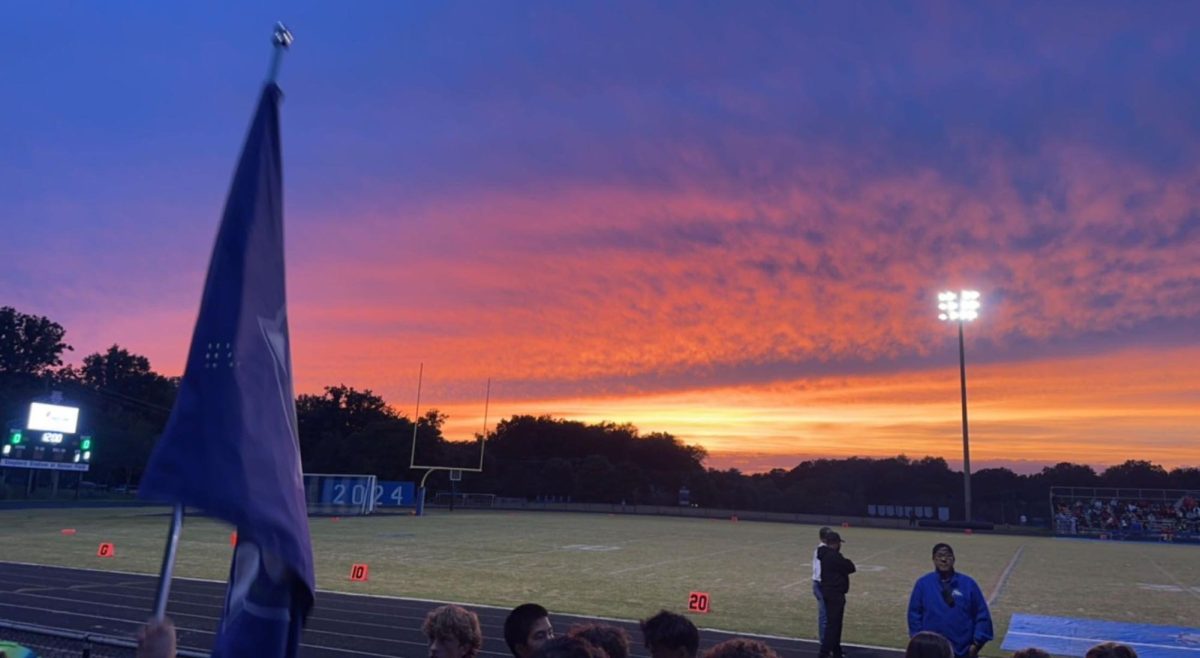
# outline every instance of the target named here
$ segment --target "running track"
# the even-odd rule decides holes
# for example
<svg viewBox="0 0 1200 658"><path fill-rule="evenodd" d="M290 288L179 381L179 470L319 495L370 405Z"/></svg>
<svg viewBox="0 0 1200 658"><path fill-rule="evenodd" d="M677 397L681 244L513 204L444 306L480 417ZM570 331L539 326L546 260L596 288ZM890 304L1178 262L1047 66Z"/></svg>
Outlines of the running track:
<svg viewBox="0 0 1200 658"><path fill-rule="evenodd" d="M0 619L48 627L130 639L149 614L154 598L156 578L146 575L0 562ZM426 612L439 604L420 600L321 592L303 635L302 658L345 658L355 656L426 657L428 646L419 628ZM180 649L210 650L224 595L224 583L176 578L172 585L168 614L177 625ZM510 656L503 639L504 609L474 605L465 605L478 614L485 639L480 657L503 658ZM551 613L554 626L560 633L576 623L602 621L623 627L631 634L633 656L647 657L636 622L603 620ZM784 658L815 658L819 646L813 641L747 635L764 639ZM902 651L847 645L847 658L898 658ZM701 634L701 650L736 634L705 630Z"/></svg>

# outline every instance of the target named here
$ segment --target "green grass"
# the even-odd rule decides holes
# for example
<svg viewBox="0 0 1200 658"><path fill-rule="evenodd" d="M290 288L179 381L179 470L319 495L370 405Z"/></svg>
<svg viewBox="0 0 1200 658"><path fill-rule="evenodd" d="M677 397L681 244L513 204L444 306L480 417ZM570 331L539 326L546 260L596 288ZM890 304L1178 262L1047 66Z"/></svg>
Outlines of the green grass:
<svg viewBox="0 0 1200 658"><path fill-rule="evenodd" d="M554 611L638 619L663 608L683 610L691 590L710 593L713 612L696 620L704 627L807 638L815 635L815 607L809 585L811 552L817 535L815 526L620 515L458 511L434 513L427 517L393 516L310 520L320 589L509 606L534 599ZM1018 548L1023 553L992 609L998 638L984 653L995 656L1011 615L1017 612L1188 626L1200 617L1200 550L1183 546L878 529L847 528L843 552L860 566L848 598L846 642L900 647L906 642L905 609L912 582L931 568L930 547L940 540L955 545L958 567L990 594ZM157 572L169 518L162 510L89 509L0 511L0 554L5 560L150 573ZM178 576L224 580L230 563L229 527L205 519L189 518L185 523L177 567ZM370 582L353 584L348 577L352 563L370 564ZM116 558L96 558L97 545L106 541L116 545ZM61 528L76 528L75 536L61 536Z"/></svg>

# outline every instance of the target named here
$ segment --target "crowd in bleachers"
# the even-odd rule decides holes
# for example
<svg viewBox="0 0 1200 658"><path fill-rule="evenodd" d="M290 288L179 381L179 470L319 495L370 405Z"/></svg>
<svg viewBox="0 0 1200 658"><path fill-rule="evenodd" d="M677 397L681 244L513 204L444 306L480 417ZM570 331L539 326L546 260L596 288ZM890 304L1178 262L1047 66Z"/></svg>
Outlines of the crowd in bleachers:
<svg viewBox="0 0 1200 658"><path fill-rule="evenodd" d="M1103 535L1113 538L1137 538L1150 537L1158 539L1191 538L1200 537L1200 506L1195 495L1187 494L1172 500L1146 500L1107 498L1077 499L1055 499L1055 530L1058 535Z"/></svg>

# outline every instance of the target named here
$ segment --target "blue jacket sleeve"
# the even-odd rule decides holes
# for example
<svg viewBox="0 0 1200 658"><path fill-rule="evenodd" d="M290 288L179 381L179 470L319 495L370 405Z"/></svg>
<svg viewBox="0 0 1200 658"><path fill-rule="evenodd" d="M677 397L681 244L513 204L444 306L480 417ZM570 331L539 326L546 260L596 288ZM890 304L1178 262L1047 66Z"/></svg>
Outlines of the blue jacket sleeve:
<svg viewBox="0 0 1200 658"><path fill-rule="evenodd" d="M994 630L989 608L986 599L976 583L974 585L974 591L973 596L976 601L974 608L974 624L973 641L977 644L981 646L994 638Z"/></svg>
<svg viewBox="0 0 1200 658"><path fill-rule="evenodd" d="M923 612L924 614L923 601L923 597L921 591L921 581L919 578L914 584L909 603L907 612L908 630L910 638L922 630Z"/></svg>

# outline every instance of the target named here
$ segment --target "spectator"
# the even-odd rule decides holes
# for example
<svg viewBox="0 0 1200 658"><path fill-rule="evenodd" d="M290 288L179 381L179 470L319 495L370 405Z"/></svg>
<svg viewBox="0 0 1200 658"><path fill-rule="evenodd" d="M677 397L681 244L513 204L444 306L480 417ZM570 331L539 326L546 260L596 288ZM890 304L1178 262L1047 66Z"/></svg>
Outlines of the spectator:
<svg viewBox="0 0 1200 658"><path fill-rule="evenodd" d="M150 619L139 631L137 637L137 645L136 658L174 658L177 652L175 627L169 618L165 617L161 620Z"/></svg>
<svg viewBox="0 0 1200 658"><path fill-rule="evenodd" d="M505 621L504 628L505 640L514 658L529 658L542 644L555 637L546 609L538 604L527 603L516 607L510 612Z"/></svg>
<svg viewBox="0 0 1200 658"><path fill-rule="evenodd" d="M1085 658L1138 658L1135 650L1128 646L1123 644L1112 642L1107 642L1096 645L1087 651Z"/></svg>
<svg viewBox="0 0 1200 658"><path fill-rule="evenodd" d="M586 624L572 627L568 632L568 636L581 639L603 650L609 658L629 658L630 635L623 629L609 624Z"/></svg>
<svg viewBox="0 0 1200 658"><path fill-rule="evenodd" d="M1050 654L1042 649L1030 647L1031 648L1022 649L1014 652L1012 658L1051 658Z"/></svg>
<svg viewBox="0 0 1200 658"><path fill-rule="evenodd" d="M929 631L922 631L912 636L906 648L905 658L954 658L953 648L948 640L940 634Z"/></svg>
<svg viewBox="0 0 1200 658"><path fill-rule="evenodd" d="M696 658L699 646L699 631L689 619L681 615L663 610L657 614L640 622L645 647L650 652L651 658Z"/></svg>
<svg viewBox="0 0 1200 658"><path fill-rule="evenodd" d="M831 531L825 535L825 546L820 548L818 552L821 568L821 593L826 605L827 619L824 639L821 644L819 658L840 658L844 655L841 643L846 599L849 588L849 575L857 571L854 563L840 554L842 539L837 532Z"/></svg>
<svg viewBox="0 0 1200 658"><path fill-rule="evenodd" d="M742 638L734 638L720 643L712 647L704 654L704 658L779 658L777 653L762 641Z"/></svg>
<svg viewBox="0 0 1200 658"><path fill-rule="evenodd" d="M604 650L578 637L562 636L546 640L531 654L529 658L607 658Z"/></svg>
<svg viewBox="0 0 1200 658"><path fill-rule="evenodd" d="M477 616L472 612L456 605L445 605L428 612L421 629L429 641L429 658L474 658L478 653L482 645L482 632Z"/></svg>
<svg viewBox="0 0 1200 658"><path fill-rule="evenodd" d="M818 641L823 643L827 622L827 608L821 590L821 567L818 555L821 548L826 546L825 540L827 535L832 530L828 527L822 527L819 531L819 545L813 550L812 567L812 587L813 595L817 602L818 622Z"/></svg>
<svg viewBox="0 0 1200 658"><path fill-rule="evenodd" d="M976 658L984 645L994 637L992 622L986 600L975 581L968 576L956 572L954 551L948 544L938 543L932 548L934 571L918 579L914 584L908 608L908 625L910 637L922 631L932 631L940 634L950 641L956 658Z"/></svg>

